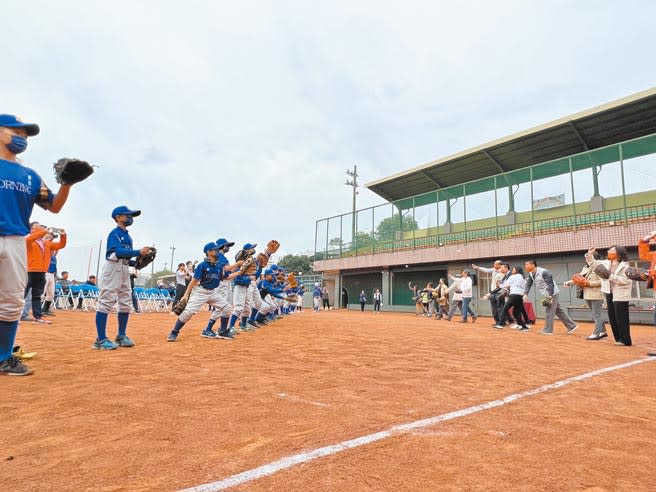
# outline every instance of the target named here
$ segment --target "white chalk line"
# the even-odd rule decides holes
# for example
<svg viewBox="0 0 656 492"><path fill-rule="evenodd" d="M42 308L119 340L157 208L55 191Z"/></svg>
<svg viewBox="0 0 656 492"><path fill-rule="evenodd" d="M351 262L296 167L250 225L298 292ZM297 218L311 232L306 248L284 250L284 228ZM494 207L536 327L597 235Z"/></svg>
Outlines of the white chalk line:
<svg viewBox="0 0 656 492"><path fill-rule="evenodd" d="M222 480L184 489L178 492L216 492L274 474L282 470L323 457L333 455L346 450L362 446L400 434L408 433L413 430L430 426L486 410L502 406L520 399L536 395L547 391L561 388L572 383L582 381L597 376L629 367L656 359L652 357L646 357L621 364L600 369L568 378L536 388L517 393L495 400L432 417L394 426L386 430L316 449L308 452L296 454L226 478Z"/></svg>

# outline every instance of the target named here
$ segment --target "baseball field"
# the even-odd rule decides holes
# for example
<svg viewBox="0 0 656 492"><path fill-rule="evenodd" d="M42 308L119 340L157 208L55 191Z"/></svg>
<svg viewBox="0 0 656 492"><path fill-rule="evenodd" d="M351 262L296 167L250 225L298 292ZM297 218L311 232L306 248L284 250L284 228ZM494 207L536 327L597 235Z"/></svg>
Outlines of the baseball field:
<svg viewBox="0 0 656 492"><path fill-rule="evenodd" d="M656 329L644 326L633 326L634 347L614 347L612 340L586 341L592 325L584 323L570 336L557 321L554 336L539 336L535 326L530 333L491 329L489 318L466 324L419 318L411 314L344 311L303 311L230 341L200 338L208 313L202 313L187 324L175 344L165 340L175 318L166 313L132 315L128 333L138 345L113 351L93 351L90 347L95 337L93 313L58 312L51 326L22 323L17 342L38 354L30 363L36 373L30 378L4 378L0 391L0 482L7 491L280 491L525 491L646 492L656 490L654 471L656 440L656 361L644 356L656 343ZM107 334L115 335L116 317L111 315Z"/></svg>

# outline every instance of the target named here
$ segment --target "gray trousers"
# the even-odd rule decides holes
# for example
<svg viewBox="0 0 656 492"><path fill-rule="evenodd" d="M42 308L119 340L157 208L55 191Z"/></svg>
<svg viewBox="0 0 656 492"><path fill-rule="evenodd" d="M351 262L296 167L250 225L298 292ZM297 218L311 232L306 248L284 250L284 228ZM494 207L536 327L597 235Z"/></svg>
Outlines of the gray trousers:
<svg viewBox="0 0 656 492"><path fill-rule="evenodd" d="M127 262L121 261L113 261L107 260L103 268L100 286L100 293L98 299L97 312L110 313L113 309L115 304L118 302L118 312L129 313L132 308L132 291L130 281L130 277Z"/></svg>
<svg viewBox="0 0 656 492"><path fill-rule="evenodd" d="M449 311L447 317L450 318L455 314L456 309L458 309L461 313L461 315L464 315L463 310L463 301L461 300L452 300L450 304ZM468 314L472 316L476 316L472 309L470 304L467 309Z"/></svg>
<svg viewBox="0 0 656 492"><path fill-rule="evenodd" d="M569 330L573 328L576 324L562 308L559 303L559 293L552 296L553 301L551 305L546 308L545 317L545 324L543 330L545 332L552 333L553 329L554 317L557 317L565 326Z"/></svg>
<svg viewBox="0 0 656 492"><path fill-rule="evenodd" d="M595 325L593 333L595 335L599 335L607 332L606 331L605 324L602 317L602 310L603 300L585 300L586 303L591 310L592 314L592 319Z"/></svg>

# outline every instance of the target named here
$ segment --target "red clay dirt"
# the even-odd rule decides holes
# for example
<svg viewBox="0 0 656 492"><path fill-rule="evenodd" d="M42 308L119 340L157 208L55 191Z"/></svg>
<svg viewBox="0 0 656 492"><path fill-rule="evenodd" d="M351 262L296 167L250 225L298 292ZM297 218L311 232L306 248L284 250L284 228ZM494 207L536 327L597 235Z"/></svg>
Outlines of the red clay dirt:
<svg viewBox="0 0 656 492"><path fill-rule="evenodd" d="M231 341L203 339L199 335L209 315L204 311L187 324L175 344L164 340L176 319L168 314L152 313L131 316L128 333L138 346L114 351L93 351L94 313L58 312L51 327L23 322L16 342L39 354L30 364L35 370L33 377L0 377L0 483L6 491L173 491L223 479L285 457L500 398L584 373L638 359L656 344L656 329L633 326L634 347L615 347L611 339L586 341L592 325L584 324L570 336L558 322L552 338L533 333L491 329L489 318L466 324L418 318L411 314L334 311L299 313ZM229 489L244 492L277 491L527 491L655 492L656 406L656 360L593 377L507 404L318 459ZM109 333L115 335L116 317L110 316Z"/></svg>

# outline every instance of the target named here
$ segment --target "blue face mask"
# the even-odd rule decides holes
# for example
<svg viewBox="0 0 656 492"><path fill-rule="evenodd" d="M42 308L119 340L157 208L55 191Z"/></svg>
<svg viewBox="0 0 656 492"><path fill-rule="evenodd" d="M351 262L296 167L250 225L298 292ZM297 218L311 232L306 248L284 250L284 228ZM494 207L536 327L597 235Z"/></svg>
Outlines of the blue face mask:
<svg viewBox="0 0 656 492"><path fill-rule="evenodd" d="M19 154L25 151L27 147L27 142L26 138L22 137L23 136L12 135L12 139L10 143L6 145L7 149L14 154Z"/></svg>
<svg viewBox="0 0 656 492"><path fill-rule="evenodd" d="M126 227L128 227L132 225L134 221L133 218L134 217L128 216L123 222Z"/></svg>

